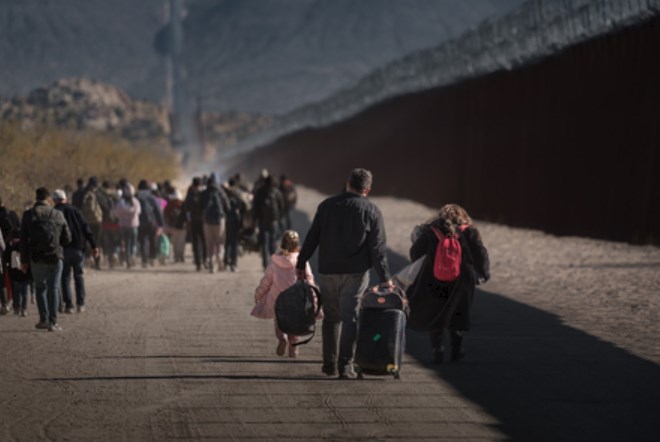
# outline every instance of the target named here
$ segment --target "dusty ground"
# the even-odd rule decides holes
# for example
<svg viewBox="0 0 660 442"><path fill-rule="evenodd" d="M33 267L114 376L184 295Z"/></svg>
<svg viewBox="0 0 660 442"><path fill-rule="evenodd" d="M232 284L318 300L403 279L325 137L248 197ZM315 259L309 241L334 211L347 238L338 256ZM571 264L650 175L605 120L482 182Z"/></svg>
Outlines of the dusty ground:
<svg viewBox="0 0 660 442"><path fill-rule="evenodd" d="M312 440L657 440L660 391L660 249L576 238L558 238L537 232L478 223L492 259L492 280L482 288L475 301L475 321L467 339L468 359L462 363L430 366L425 336L410 332L402 381L375 377L353 382L330 379L320 373L320 336L303 348L299 360L276 357L272 322L249 317L254 290L262 273L257 255L248 255L241 259L239 273L197 274L190 263L145 269L88 272L88 312L61 317L62 334L35 330L36 308L30 305L30 318L0 317L0 441L67 440ZM393 269L405 265L411 227L431 216L431 209L408 201L380 198L375 200L384 213ZM302 232L322 195L304 189L296 224Z"/></svg>

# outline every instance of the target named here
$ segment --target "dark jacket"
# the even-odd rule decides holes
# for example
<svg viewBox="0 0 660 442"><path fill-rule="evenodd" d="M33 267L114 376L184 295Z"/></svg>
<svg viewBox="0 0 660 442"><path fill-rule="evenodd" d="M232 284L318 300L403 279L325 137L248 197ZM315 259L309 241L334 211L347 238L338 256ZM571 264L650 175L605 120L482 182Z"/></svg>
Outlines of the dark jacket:
<svg viewBox="0 0 660 442"><path fill-rule="evenodd" d="M102 222L105 224L116 224L118 221L114 212L114 208L116 205L118 198L117 196L113 194L105 188L98 188L96 191L97 200L101 208L103 213L103 217Z"/></svg>
<svg viewBox="0 0 660 442"><path fill-rule="evenodd" d="M205 223L215 225L220 224L222 218L224 218L227 212L229 204L228 199L223 189L219 188L213 183L209 183L206 189L200 194L200 202L202 209L202 218ZM207 212L207 208L213 198L219 198L219 204L220 212L212 219L210 219Z"/></svg>
<svg viewBox="0 0 660 442"><path fill-rule="evenodd" d="M167 226L176 229L184 229L186 224L186 215L184 209L184 202L180 200L176 199L171 199L168 203L163 212L164 218Z"/></svg>
<svg viewBox="0 0 660 442"><path fill-rule="evenodd" d="M9 210L5 207L0 207L0 229L2 232L4 239L7 240L10 236L12 230L18 229L20 225L20 221L17 214L13 211Z"/></svg>
<svg viewBox="0 0 660 442"><path fill-rule="evenodd" d="M203 215L202 196L202 192L191 186L188 190L184 204L184 211L186 212L188 220L191 222L191 225L200 228L203 224Z"/></svg>
<svg viewBox="0 0 660 442"><path fill-rule="evenodd" d="M71 234L63 214L47 204L43 202L36 202L32 209L26 210L23 214L20 233L21 263L26 264L32 261L40 263L48 263L53 264L57 262L57 259L63 259L63 251L62 246L69 244L71 241ZM59 238L59 244L57 248L55 256L49 255L42 255L31 250L30 235L30 227L34 217L47 217L53 220L56 229L55 233Z"/></svg>
<svg viewBox="0 0 660 442"><path fill-rule="evenodd" d="M390 275L386 254L386 238L381 211L367 198L351 192L346 192L326 199L319 206L298 258L297 269L304 269L306 262L310 259L317 247L319 247L319 274L350 274L366 272L373 266L381 282L389 281Z"/></svg>
<svg viewBox="0 0 660 442"><path fill-rule="evenodd" d="M31 272L29 269L27 273L25 273L20 269L16 267L12 266L12 252L16 252L20 253L20 243L18 238L13 240L7 241L6 249L3 255L3 266L5 267L4 271L9 271L10 279L17 282L27 282L32 280Z"/></svg>
<svg viewBox="0 0 660 442"><path fill-rule="evenodd" d="M156 228L164 226L164 220L161 207L158 201L151 191L147 189L138 190L136 197L140 203L141 207L140 218L140 227L149 227Z"/></svg>
<svg viewBox="0 0 660 442"><path fill-rule="evenodd" d="M282 195L278 188L273 185L264 184L256 190L253 205L253 215L256 223L263 229L269 228L276 222L279 220L284 212L284 200ZM267 213L266 208L266 199L270 200L272 208L272 213Z"/></svg>
<svg viewBox="0 0 660 442"><path fill-rule="evenodd" d="M77 190L73 192L71 199L71 204L75 206L77 208L81 210L82 210L84 196L86 192L86 188L83 186L77 188Z"/></svg>
<svg viewBox="0 0 660 442"><path fill-rule="evenodd" d="M438 239L431 229L430 225L424 225L420 235L411 247L410 257L413 262L426 254L426 259L416 280L407 292L410 301L411 313L409 320L409 328L421 330L439 330L447 328L454 330L469 330L470 324L470 312L474 294L474 290L478 280L486 280L490 279L488 253L482 243L480 235L477 229L471 226L466 228L459 236L462 252L461 272L457 280L450 282L437 281L433 275L433 261L438 243ZM441 225L435 224L443 233L447 233Z"/></svg>
<svg viewBox="0 0 660 442"><path fill-rule="evenodd" d="M71 234L71 242L63 247L68 248L73 248L83 250L85 249L85 241L87 241L92 249L97 247L93 234L88 224L79 209L72 205L68 204L59 204L54 207L55 209L63 213Z"/></svg>

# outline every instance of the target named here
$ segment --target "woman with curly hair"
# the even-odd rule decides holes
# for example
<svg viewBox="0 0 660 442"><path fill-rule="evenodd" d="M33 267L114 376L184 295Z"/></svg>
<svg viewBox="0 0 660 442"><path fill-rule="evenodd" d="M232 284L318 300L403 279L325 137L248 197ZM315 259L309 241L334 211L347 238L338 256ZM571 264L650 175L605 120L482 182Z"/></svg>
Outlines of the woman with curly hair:
<svg viewBox="0 0 660 442"><path fill-rule="evenodd" d="M472 220L464 208L456 204L447 204L440 209L438 215L414 230L410 255L412 262L426 255L425 261L415 281L408 290L411 311L409 326L413 329L428 331L430 335L433 361L438 364L443 362L445 349L443 342L445 329L450 331L451 350L450 360L457 361L463 358L465 354L462 348L463 334L470 326L470 311L476 285L489 279L489 260L487 251L482 242L479 231L473 225ZM450 258L441 260L438 252L443 253ZM454 264L456 273L452 273L451 264Z"/></svg>

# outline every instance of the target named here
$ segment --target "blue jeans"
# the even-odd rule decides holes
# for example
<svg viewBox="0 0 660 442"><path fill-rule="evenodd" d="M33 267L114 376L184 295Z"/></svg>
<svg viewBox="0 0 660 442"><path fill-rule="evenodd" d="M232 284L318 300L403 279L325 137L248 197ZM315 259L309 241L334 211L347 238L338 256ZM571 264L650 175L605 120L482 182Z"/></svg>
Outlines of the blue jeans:
<svg viewBox="0 0 660 442"><path fill-rule="evenodd" d="M276 251L276 238L278 231L278 222L274 222L271 224L259 226L259 241L262 251L262 265L265 270L270 262L270 258Z"/></svg>
<svg viewBox="0 0 660 442"><path fill-rule="evenodd" d="M34 280L37 304L41 321L47 321L51 324L56 324L59 304L59 291L61 283L61 276L63 265L62 260L58 260L55 264L40 263L32 261L31 265L33 280Z"/></svg>
<svg viewBox="0 0 660 442"><path fill-rule="evenodd" d="M136 253L137 233L137 227L120 227L120 233L121 239L124 244L124 259L127 266L130 267L134 262L134 258Z"/></svg>
<svg viewBox="0 0 660 442"><path fill-rule="evenodd" d="M62 299L68 309L73 307L70 284L71 278L71 273L73 270L74 281L76 296L76 306L83 306L85 302L85 290L83 274L84 272L84 262L85 260L84 251L76 248L64 248L64 257L62 273Z"/></svg>
<svg viewBox="0 0 660 442"><path fill-rule="evenodd" d="M12 281L13 299L13 305L14 309L19 310L26 310L28 303L28 297L29 281Z"/></svg>
<svg viewBox="0 0 660 442"><path fill-rule="evenodd" d="M359 299L369 285L369 271L363 273L351 274L319 274L319 285L324 313L322 329L323 353L323 366L328 369L335 369L338 364L341 372L346 365L352 364L354 358L357 335L357 323L359 303ZM339 342L339 353L337 353L337 346Z"/></svg>

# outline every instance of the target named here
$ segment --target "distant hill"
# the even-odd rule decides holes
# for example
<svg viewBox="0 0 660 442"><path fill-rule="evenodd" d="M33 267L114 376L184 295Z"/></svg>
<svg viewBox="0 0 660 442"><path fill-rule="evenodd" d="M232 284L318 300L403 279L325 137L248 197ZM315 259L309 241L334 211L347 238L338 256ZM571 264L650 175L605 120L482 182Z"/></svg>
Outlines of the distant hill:
<svg viewBox="0 0 660 442"><path fill-rule="evenodd" d="M0 122L15 122L24 127L48 126L76 130L91 130L116 135L131 142L145 142L151 144L170 145L171 126L168 111L164 106L141 100L132 99L127 93L117 87L94 80L79 78L60 79L49 85L37 88L31 91L24 97L0 98ZM234 112L204 113L198 117L206 145L234 142L237 135L247 135L268 125L270 121L267 117L255 114Z"/></svg>
<svg viewBox="0 0 660 442"><path fill-rule="evenodd" d="M202 95L207 109L284 113L303 104L321 99L358 80L362 75L390 61L417 50L433 46L460 34L489 16L508 12L524 0L188 0L185 24L185 58L191 94ZM162 103L165 89L164 61L154 50L156 36L163 26L165 0L3 0L0 4L0 96L25 95L34 88L68 77L85 77L116 85L132 96Z"/></svg>

